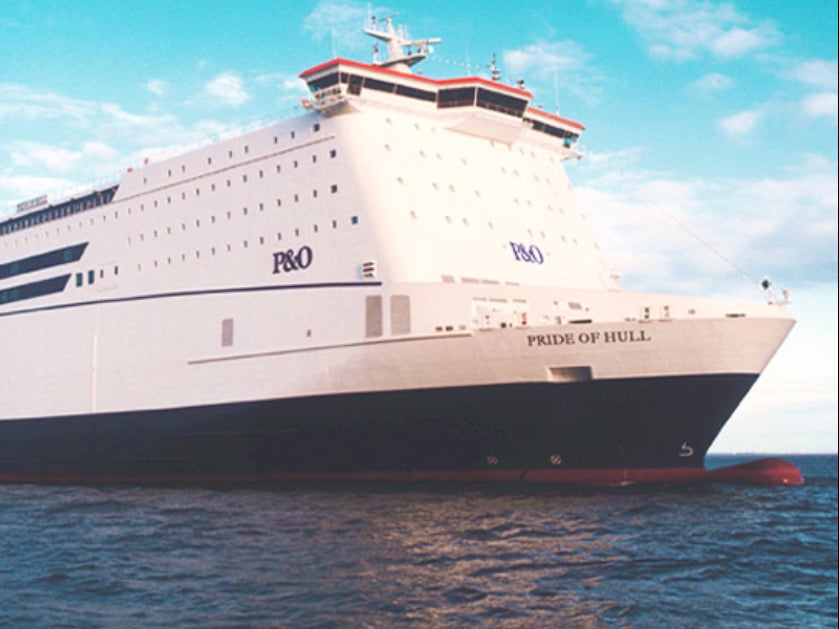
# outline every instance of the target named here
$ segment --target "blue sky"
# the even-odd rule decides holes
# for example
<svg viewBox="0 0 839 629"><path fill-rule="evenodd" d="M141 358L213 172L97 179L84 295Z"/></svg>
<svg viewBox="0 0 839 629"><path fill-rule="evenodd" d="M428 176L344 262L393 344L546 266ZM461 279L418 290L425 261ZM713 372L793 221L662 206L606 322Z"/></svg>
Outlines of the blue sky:
<svg viewBox="0 0 839 629"><path fill-rule="evenodd" d="M837 5L835 1L738 0L733 2L666 0L448 1L430 1L371 7L378 16L396 13L415 37L441 37L443 41L419 68L429 76L487 75L494 53L507 81L523 78L539 106L585 123L584 160L567 168L610 262L627 289L764 299L758 283L765 276L790 290L798 323L788 341L719 438L712 452L837 452ZM251 123L296 115L304 92L298 73L336 55L368 61L372 44L360 32L370 4L359 2L224 1L0 0L0 213L12 211L17 202L49 192L54 197L98 182L115 180L123 169L182 145L203 143Z"/></svg>

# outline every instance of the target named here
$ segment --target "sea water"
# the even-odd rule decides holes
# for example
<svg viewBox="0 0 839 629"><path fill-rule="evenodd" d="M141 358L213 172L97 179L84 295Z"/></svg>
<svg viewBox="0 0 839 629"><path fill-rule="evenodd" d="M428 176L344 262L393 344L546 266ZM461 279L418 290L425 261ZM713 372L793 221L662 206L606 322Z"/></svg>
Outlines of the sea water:
<svg viewBox="0 0 839 629"><path fill-rule="evenodd" d="M755 487L722 484L601 489L470 485L330 486L319 485L227 488L185 488L0 485L0 627L43 628L222 627L837 627L837 456L787 457L805 473L806 484L799 487ZM710 457L709 468L740 462L743 458Z"/></svg>

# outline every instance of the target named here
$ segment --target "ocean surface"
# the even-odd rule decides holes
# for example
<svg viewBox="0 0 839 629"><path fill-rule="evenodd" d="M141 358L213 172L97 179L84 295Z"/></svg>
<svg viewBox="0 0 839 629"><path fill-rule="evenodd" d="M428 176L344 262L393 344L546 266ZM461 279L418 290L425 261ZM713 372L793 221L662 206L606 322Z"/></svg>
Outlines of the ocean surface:
<svg viewBox="0 0 839 629"><path fill-rule="evenodd" d="M651 627L837 627L837 456L786 456L806 474L805 486L764 488L722 484L594 489L505 486L327 486L222 488L175 488L0 485L0 627L30 628L237 627ZM753 458L709 456L709 468Z"/></svg>

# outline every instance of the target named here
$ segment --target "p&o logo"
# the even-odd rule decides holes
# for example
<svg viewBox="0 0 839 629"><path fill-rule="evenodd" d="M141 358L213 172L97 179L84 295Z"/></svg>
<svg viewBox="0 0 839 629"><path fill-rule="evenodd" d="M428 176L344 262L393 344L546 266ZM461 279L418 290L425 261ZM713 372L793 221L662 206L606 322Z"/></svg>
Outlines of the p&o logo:
<svg viewBox="0 0 839 629"><path fill-rule="evenodd" d="M274 265L273 273L278 274L282 272L287 273L307 269L311 264L313 260L313 251L309 246L305 245L296 250L290 249L273 253Z"/></svg>

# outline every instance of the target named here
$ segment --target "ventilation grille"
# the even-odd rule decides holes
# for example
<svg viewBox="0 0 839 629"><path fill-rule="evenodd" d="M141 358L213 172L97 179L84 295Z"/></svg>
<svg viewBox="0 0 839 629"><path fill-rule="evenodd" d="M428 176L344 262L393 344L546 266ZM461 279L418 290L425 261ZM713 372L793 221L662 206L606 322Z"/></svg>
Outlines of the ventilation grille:
<svg viewBox="0 0 839 629"><path fill-rule="evenodd" d="M374 261L367 261L362 263L361 267L362 273L362 278L375 278L377 275L377 263Z"/></svg>

